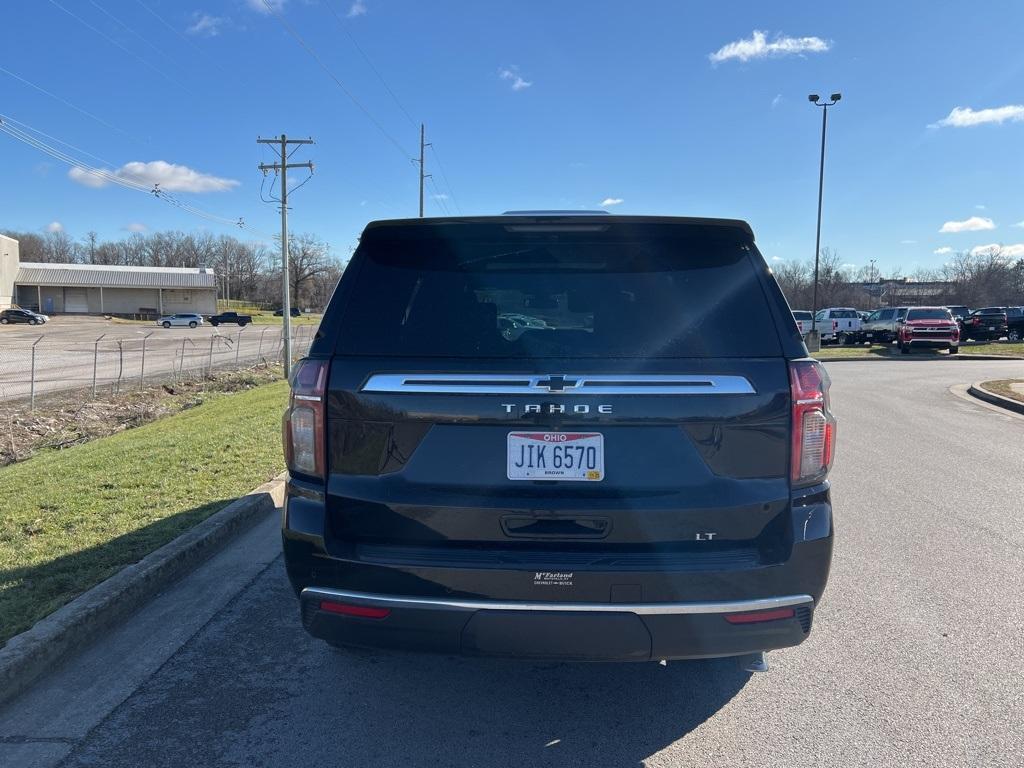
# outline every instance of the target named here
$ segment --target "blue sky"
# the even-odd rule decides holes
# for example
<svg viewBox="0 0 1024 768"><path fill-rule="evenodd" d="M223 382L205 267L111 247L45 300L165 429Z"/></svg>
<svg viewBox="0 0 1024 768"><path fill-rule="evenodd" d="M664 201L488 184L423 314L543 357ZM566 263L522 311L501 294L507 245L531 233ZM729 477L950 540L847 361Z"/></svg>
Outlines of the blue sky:
<svg viewBox="0 0 1024 768"><path fill-rule="evenodd" d="M1024 9L1021 3L847 3L515 2L362 0L272 0L277 16L259 0L38 0L7 11L0 74L0 113L76 146L68 154L145 186L157 180L184 202L267 233L279 226L275 206L261 203L258 165L270 152L254 143L257 135L313 136L318 142L293 158L316 162L316 176L292 198L291 228L323 235L344 256L367 220L416 215L417 122L424 121L438 154L428 153L428 213L487 214L515 208L607 208L613 212L738 217L750 221L767 258L813 258L820 112L806 101L808 92L844 94L830 115L822 244L836 248L844 262L860 266L875 258L882 270L938 266L947 257L937 249L967 250L997 243L1024 254L1024 201L1020 186L1024 145L1024 50L1018 44ZM0 197L0 228L43 231L57 223L73 236L122 237L128 230L197 229L258 237L196 217L143 193L104 183L0 133L5 182ZM362 109L282 26L282 19L301 36ZM393 99L360 48L398 99Z"/></svg>

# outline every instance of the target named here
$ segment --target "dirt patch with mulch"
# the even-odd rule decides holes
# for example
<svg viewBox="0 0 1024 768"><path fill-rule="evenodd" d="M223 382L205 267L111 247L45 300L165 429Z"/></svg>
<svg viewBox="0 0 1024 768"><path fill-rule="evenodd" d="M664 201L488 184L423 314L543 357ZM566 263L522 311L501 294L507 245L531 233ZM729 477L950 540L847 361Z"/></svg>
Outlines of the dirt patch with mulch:
<svg viewBox="0 0 1024 768"><path fill-rule="evenodd" d="M281 366L259 366L250 369L216 372L206 377L182 381L174 385L165 384L125 390L118 394L91 399L88 392L69 392L48 397L31 412L26 403L0 404L0 467L26 460L39 451L63 449L145 424L194 407L223 394L247 390L282 378Z"/></svg>
<svg viewBox="0 0 1024 768"><path fill-rule="evenodd" d="M1024 403L1024 380L1020 379L1008 379L1006 380L995 380L982 382L981 387L986 390L995 394Z"/></svg>

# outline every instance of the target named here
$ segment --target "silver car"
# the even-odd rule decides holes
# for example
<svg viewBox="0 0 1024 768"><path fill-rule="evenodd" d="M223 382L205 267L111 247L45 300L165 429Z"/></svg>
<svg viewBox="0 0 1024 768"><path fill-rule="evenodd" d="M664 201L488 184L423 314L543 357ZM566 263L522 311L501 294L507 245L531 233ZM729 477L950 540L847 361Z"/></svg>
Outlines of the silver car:
<svg viewBox="0 0 1024 768"><path fill-rule="evenodd" d="M164 328L177 327L185 327L194 328L203 325L204 321L201 315L193 313L178 313L171 315L167 315L159 318L156 323Z"/></svg>

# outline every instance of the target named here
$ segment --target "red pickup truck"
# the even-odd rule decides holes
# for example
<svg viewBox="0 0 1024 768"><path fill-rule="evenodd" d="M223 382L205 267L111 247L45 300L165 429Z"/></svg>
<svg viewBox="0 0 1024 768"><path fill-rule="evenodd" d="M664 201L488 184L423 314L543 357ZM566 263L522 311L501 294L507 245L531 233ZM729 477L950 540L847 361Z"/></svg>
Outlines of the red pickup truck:
<svg viewBox="0 0 1024 768"><path fill-rule="evenodd" d="M914 348L935 348L948 350L950 354L957 354L959 350L960 334L959 326L948 309L944 307L910 307L897 332L897 338L901 353L910 354Z"/></svg>

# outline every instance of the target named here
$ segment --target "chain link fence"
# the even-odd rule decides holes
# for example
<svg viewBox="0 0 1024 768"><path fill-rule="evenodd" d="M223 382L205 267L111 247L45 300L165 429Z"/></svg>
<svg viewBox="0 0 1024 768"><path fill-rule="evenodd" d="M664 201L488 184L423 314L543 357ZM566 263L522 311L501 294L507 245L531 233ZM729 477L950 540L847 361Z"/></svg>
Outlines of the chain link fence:
<svg viewBox="0 0 1024 768"><path fill-rule="evenodd" d="M36 399L47 394L80 389L84 398L150 384L175 383L182 380L203 377L214 371L246 368L254 365L283 362L282 328L250 325L234 331L217 329L210 335L161 337L159 331L131 333L105 333L90 341L70 340L52 332L29 338L9 339L0 342L0 401L25 400L34 408ZM313 325L297 325L292 328L292 360L307 355L315 330Z"/></svg>

